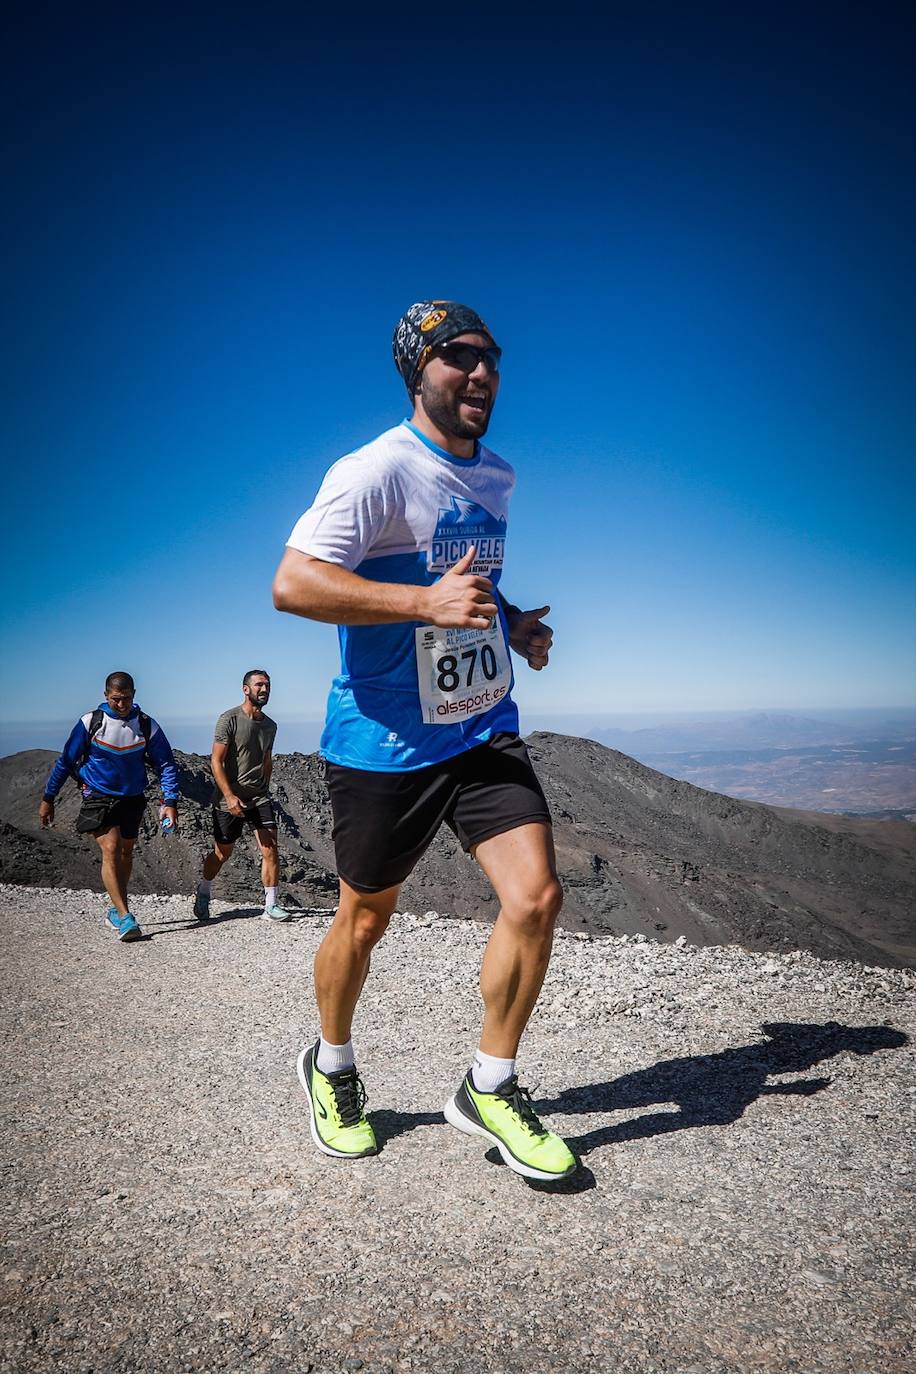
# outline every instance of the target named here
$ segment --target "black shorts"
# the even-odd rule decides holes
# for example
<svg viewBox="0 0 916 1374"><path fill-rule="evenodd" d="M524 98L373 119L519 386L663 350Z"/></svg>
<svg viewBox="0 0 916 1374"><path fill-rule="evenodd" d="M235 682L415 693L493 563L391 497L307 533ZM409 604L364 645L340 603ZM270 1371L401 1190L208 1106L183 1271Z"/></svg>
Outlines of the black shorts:
<svg viewBox="0 0 916 1374"><path fill-rule="evenodd" d="M272 801L268 799L246 807L242 817L237 817L218 807L212 808L214 838L225 843L234 843L241 835L246 824L253 829L277 829L277 824Z"/></svg>
<svg viewBox="0 0 916 1374"><path fill-rule="evenodd" d="M550 822L549 810L523 741L516 734L502 733L485 743L438 764L414 771L394 773L354 769L328 762L325 769L334 820L333 837L339 876L351 887L362 892L377 892L404 882L445 820L466 851L488 839L533 821Z"/></svg>
<svg viewBox="0 0 916 1374"><path fill-rule="evenodd" d="M143 812L146 806L145 795L119 796L92 792L88 796L84 794L76 825L77 833L101 834L117 826L123 839L137 839Z"/></svg>

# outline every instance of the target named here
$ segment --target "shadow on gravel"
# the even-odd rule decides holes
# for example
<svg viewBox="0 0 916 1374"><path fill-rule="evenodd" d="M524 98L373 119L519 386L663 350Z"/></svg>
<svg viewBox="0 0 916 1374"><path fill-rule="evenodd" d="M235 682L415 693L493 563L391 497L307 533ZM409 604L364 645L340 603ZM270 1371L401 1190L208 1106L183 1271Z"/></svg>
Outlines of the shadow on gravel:
<svg viewBox="0 0 916 1374"><path fill-rule="evenodd" d="M442 1112L410 1113L384 1109L366 1112L372 1124L380 1150L388 1142L417 1128L425 1126L443 1126L445 1122Z"/></svg>
<svg viewBox="0 0 916 1374"><path fill-rule="evenodd" d="M727 1049L719 1053L668 1060L608 1082L565 1090L557 1098L536 1103L539 1113L587 1114L616 1112L673 1103L678 1110L652 1113L614 1125L603 1126L575 1137L564 1135L571 1148L581 1156L600 1146L640 1139L680 1130L730 1124L738 1119L749 1105L762 1095L811 1096L830 1085L830 1077L816 1077L788 1083L767 1084L768 1075L801 1073L834 1056L845 1053L866 1055L907 1045L908 1036L886 1025L857 1027L831 1022L824 1024L765 1023L762 1027L768 1041Z"/></svg>
<svg viewBox="0 0 916 1374"><path fill-rule="evenodd" d="M242 908L213 915L207 921L200 921L191 914L186 919L161 921L143 920L144 927L156 928L157 937L167 934L197 933L202 932L226 922L260 917L261 908Z"/></svg>
<svg viewBox="0 0 916 1374"><path fill-rule="evenodd" d="M230 921L260 918L262 910L261 906L252 908L240 908L215 914L205 921L201 921L192 915L180 920L152 921L144 920L144 926L155 927L157 936L172 933L199 933ZM271 923L280 926L289 926L305 922L309 919L320 919L326 914L324 909L313 910L309 909L292 908L289 920Z"/></svg>

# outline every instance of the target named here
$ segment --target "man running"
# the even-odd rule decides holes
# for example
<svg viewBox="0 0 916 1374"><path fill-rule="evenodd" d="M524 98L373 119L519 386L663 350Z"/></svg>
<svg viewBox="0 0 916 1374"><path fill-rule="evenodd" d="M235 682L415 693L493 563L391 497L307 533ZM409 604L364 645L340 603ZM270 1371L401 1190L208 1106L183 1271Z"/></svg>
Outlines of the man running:
<svg viewBox="0 0 916 1374"><path fill-rule="evenodd" d="M542 1126L515 1074L516 1050L543 983L561 901L548 808L518 731L509 644L537 670L546 666L553 635L540 618L550 607L521 613L498 593L513 470L478 441L485 434L497 393L501 352L480 316L454 301L424 301L411 306L395 328L393 355L414 407L412 417L333 465L312 506L295 525L274 582L277 609L339 626L342 671L332 684L322 745L333 814L340 897L338 911L314 961L322 1035L299 1059L298 1072L307 1095L314 1143L326 1154L352 1159L377 1152L351 1042L351 1023L373 948L387 928L403 883L445 820L487 874L501 903L481 968L484 1025L471 1069L443 1110L451 1125L496 1144L509 1167L530 1178L559 1179L578 1167L565 1142Z"/></svg>
<svg viewBox="0 0 916 1374"><path fill-rule="evenodd" d="M177 823L178 775L171 747L160 726L135 704L135 684L129 672L112 672L105 681L104 702L77 722L49 776L38 814L43 828L54 823L55 800L68 776L74 777L81 788L82 802L76 825L77 832L92 834L101 849L101 875L111 904L105 920L124 942L138 939L143 933L129 909L128 888L132 870L133 852L146 802L147 759L157 772L163 795L163 816L168 816L173 826Z"/></svg>
<svg viewBox="0 0 916 1374"><path fill-rule="evenodd" d="M243 702L221 714L215 726L211 758L211 766L215 784L212 799L214 848L205 860L192 911L200 921L210 920L209 907L212 883L234 848L246 825L253 829L261 855L261 872L265 902L262 919L275 922L286 922L292 914L278 905L279 864L276 817L269 789L277 724L262 711L269 699L271 687L269 675L262 668L246 671L242 681Z"/></svg>

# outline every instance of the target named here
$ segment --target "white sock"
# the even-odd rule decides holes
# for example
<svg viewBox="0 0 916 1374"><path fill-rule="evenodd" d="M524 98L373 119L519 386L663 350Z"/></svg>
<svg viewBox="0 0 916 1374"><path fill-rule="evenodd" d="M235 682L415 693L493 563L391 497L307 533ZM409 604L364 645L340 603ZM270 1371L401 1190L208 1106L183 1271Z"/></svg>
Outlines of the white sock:
<svg viewBox="0 0 916 1374"><path fill-rule="evenodd" d="M277 899L278 887L265 887L265 908L269 908L277 905Z"/></svg>
<svg viewBox="0 0 916 1374"><path fill-rule="evenodd" d="M202 877L198 885L198 894L206 896L210 896L211 892L212 880L208 880Z"/></svg>
<svg viewBox="0 0 916 1374"><path fill-rule="evenodd" d="M481 1092L493 1092L515 1073L515 1059L500 1058L489 1055L478 1049L475 1053L472 1069L472 1080L475 1088Z"/></svg>
<svg viewBox="0 0 916 1374"><path fill-rule="evenodd" d="M352 1038L342 1045L336 1045L328 1042L322 1037L319 1042L316 1064L319 1071L326 1075L354 1067L355 1061Z"/></svg>

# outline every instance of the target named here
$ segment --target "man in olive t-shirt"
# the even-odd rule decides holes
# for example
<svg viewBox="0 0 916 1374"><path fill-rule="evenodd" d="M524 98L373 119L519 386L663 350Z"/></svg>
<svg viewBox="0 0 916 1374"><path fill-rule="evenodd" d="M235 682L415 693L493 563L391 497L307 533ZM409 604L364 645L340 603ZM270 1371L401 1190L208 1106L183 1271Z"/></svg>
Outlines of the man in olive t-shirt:
<svg viewBox="0 0 916 1374"><path fill-rule="evenodd" d="M212 882L230 855L246 824L254 829L262 860L261 868L265 894L265 906L261 918L271 921L287 921L291 914L277 904L279 862L277 844L277 825L269 787L272 768L272 750L278 726L262 712L270 696L270 679L265 670L253 669L245 674L242 685L244 702L220 715L215 728L211 762L215 785L212 800L214 850L206 857L193 908L194 916L201 921L210 920L209 905Z"/></svg>

